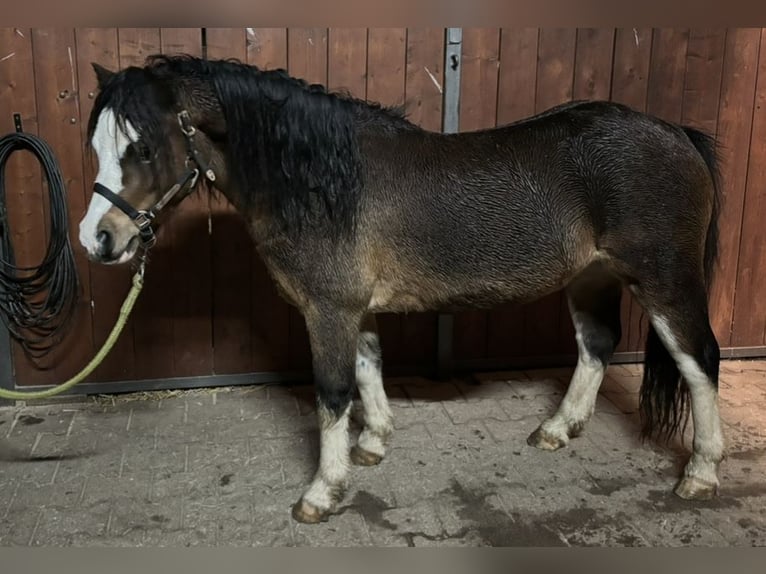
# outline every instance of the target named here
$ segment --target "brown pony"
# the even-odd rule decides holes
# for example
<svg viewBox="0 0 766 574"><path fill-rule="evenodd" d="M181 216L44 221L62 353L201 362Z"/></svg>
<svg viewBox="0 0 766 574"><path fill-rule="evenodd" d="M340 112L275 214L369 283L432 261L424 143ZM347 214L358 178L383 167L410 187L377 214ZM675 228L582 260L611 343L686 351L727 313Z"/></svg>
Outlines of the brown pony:
<svg viewBox="0 0 766 574"><path fill-rule="evenodd" d="M154 241L154 229L166 213L205 180L222 192L248 222L259 253L285 298L303 312L310 337L322 440L318 472L292 512L297 521L318 522L331 513L342 496L351 462L368 466L382 461L393 422L381 379L381 357L373 314L473 306L486 307L509 301L529 301L565 288L576 332L579 360L568 390L557 412L530 435L529 444L554 451L579 434L591 415L604 371L620 337L620 296L627 284L650 318L641 401L645 436L672 437L685 420L689 395L694 425L693 453L675 493L684 498L703 499L716 494L723 443L717 403L719 348L709 323L707 293L716 254L718 201L714 141L695 129L674 125L610 102L569 103L506 127L451 135L426 131L412 124L398 111L330 92L277 71L265 71L235 62L156 56L144 68L131 67L115 73L96 66L100 89L89 123L89 134L99 162L95 193L80 229L80 240L94 262L125 263ZM356 446L349 445L348 416L355 387L360 391L365 425Z"/></svg>

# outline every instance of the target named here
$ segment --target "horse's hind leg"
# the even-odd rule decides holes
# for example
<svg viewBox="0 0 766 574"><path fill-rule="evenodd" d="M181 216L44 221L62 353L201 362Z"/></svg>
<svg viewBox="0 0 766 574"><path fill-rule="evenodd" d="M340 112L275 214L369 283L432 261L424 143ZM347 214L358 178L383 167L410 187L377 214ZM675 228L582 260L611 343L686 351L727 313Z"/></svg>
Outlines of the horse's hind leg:
<svg viewBox="0 0 766 574"><path fill-rule="evenodd" d="M393 418L383 385L381 352L374 315L369 315L364 321L358 343L356 365L356 380L364 411L364 427L355 446L351 449L351 459L355 464L367 466L378 464L385 455L385 445L393 429Z"/></svg>
<svg viewBox="0 0 766 574"><path fill-rule="evenodd" d="M318 398L317 408L320 431L320 452L318 469L310 485L293 508L292 516L300 522L315 523L325 519L344 495L350 466L349 452L350 448L348 427L351 402L353 396L357 349L361 316L343 312L322 312L317 310L305 315L311 346L315 382Z"/></svg>
<svg viewBox="0 0 766 574"><path fill-rule="evenodd" d="M531 434L527 442L532 446L546 450L555 450L568 444L569 439L579 435L594 411L598 391L604 376L605 369L621 336L620 314L621 282L597 265L586 271L567 287L567 294L570 311L575 328L578 347L578 362L567 391L556 413Z"/></svg>
<svg viewBox="0 0 766 574"><path fill-rule="evenodd" d="M709 322L706 294L701 280L678 280L674 286L650 291L636 290L639 300L649 313L652 327L647 344L647 354L641 398L645 437L654 434L669 435L674 432L682 412L684 390L679 379L679 370L690 396L692 420L694 427L693 452L685 468L684 475L674 492L684 499L706 499L716 495L719 484L716 472L723 457L724 443L718 409L718 378L720 354L718 345Z"/></svg>

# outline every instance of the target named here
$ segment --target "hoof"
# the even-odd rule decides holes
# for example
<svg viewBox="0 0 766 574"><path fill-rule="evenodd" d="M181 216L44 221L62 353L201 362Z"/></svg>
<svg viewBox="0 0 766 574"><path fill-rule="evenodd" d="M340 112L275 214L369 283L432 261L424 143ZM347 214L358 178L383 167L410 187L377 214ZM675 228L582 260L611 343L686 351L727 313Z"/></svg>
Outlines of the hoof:
<svg viewBox="0 0 766 574"><path fill-rule="evenodd" d="M528 445L541 449L541 450L554 451L566 446L567 442L545 431L540 426L528 437L527 442Z"/></svg>
<svg viewBox="0 0 766 574"><path fill-rule="evenodd" d="M292 516L296 521L307 524L316 524L327 520L329 513L328 511L321 511L301 498L292 508Z"/></svg>
<svg viewBox="0 0 766 574"><path fill-rule="evenodd" d="M378 464L383 460L383 456L367 451L358 446L351 447L350 456L351 460L355 465L364 466L373 466Z"/></svg>
<svg viewBox="0 0 766 574"><path fill-rule="evenodd" d="M692 477L684 477L675 490L675 494L681 498L687 500L709 500L715 497L718 491L718 484L705 481Z"/></svg>

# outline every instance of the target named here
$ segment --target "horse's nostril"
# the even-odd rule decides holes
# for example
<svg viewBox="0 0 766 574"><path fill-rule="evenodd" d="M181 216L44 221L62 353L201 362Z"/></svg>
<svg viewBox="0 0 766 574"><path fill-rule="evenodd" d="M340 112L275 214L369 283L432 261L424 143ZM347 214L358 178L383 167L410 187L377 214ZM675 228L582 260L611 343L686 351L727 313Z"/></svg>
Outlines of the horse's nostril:
<svg viewBox="0 0 766 574"><path fill-rule="evenodd" d="M102 255L110 254L113 248L114 244L112 234L105 230L103 230L98 232L96 238L99 245L99 250Z"/></svg>

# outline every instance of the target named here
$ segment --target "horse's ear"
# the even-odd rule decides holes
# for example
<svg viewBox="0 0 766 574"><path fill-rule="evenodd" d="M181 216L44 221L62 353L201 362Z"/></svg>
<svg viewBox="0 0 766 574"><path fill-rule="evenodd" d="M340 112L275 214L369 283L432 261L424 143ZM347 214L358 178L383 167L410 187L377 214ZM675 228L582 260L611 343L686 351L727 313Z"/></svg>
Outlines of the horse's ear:
<svg viewBox="0 0 766 574"><path fill-rule="evenodd" d="M99 89L102 89L115 73L111 71L102 66L97 63L93 62L92 65L93 68L97 77L98 85Z"/></svg>

